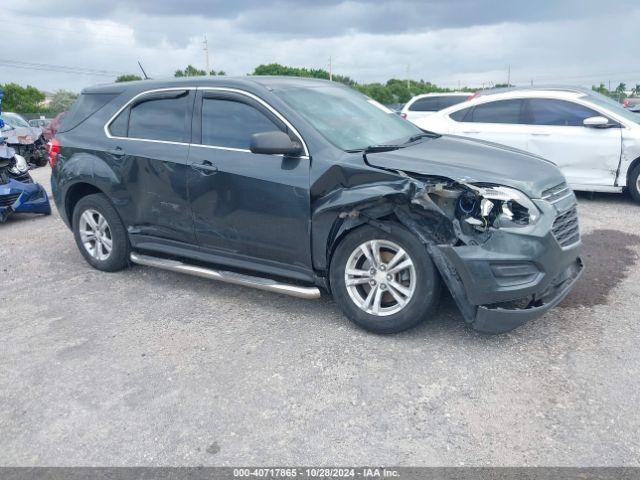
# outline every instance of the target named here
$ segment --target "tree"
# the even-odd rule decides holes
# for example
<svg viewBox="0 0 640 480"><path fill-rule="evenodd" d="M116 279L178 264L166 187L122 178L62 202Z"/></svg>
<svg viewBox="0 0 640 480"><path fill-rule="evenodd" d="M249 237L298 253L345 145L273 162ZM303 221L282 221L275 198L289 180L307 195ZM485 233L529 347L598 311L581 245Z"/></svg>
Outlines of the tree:
<svg viewBox="0 0 640 480"><path fill-rule="evenodd" d="M176 70L174 76L177 77L187 77L202 76L206 76L207 74L205 70L200 70L193 66L194 65L189 64L184 70Z"/></svg>
<svg viewBox="0 0 640 480"><path fill-rule="evenodd" d="M45 94L36 88L31 86L23 87L14 83L9 83L0 86L4 91L3 110L24 113L36 113L42 110L41 104L45 99Z"/></svg>
<svg viewBox="0 0 640 480"><path fill-rule="evenodd" d="M310 69L298 67L292 67L286 66L276 63L264 64L260 65L254 69L253 75L267 75L290 76L304 77L319 78L329 80L330 76L334 81L351 86L355 86L356 82L348 77L340 75L331 75L328 71L321 69Z"/></svg>
<svg viewBox="0 0 640 480"><path fill-rule="evenodd" d="M123 82L136 81L141 80L143 79L139 76L134 74L125 74L118 76L115 81L116 82L118 83Z"/></svg>
<svg viewBox="0 0 640 480"><path fill-rule="evenodd" d="M54 93L49 104L48 108L50 112L56 114L68 110L76 99L78 95L73 92L65 90L59 90Z"/></svg>

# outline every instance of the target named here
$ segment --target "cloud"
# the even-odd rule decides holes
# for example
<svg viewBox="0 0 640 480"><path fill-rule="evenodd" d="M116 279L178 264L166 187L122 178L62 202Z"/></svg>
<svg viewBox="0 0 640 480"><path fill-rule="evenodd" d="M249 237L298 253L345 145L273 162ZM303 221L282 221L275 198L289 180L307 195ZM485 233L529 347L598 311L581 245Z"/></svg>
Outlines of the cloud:
<svg viewBox="0 0 640 480"><path fill-rule="evenodd" d="M366 82L406 77L408 67L410 76L450 86L475 86L506 81L507 66L511 64L511 79L519 83L575 83L588 85L601 81L635 83L640 71L633 72L640 41L636 28L640 23L640 9L632 2L620 1L605 14L600 3L585 1L492 2L486 1L334 1L323 2L282 0L269 2L252 0L220 1L186 0L179 2L163 0L130 2L118 1L65 1L52 10L44 0L4 0L1 15L5 38L20 38L0 54L0 58L137 74L139 59L153 77L167 76L190 63L204 68L203 35L207 35L213 68L235 75L249 74L257 64L271 62L325 69L331 56L335 72ZM30 83L44 89L68 88L78 90L87 85L113 80L111 76L63 73L8 67L0 62L3 82Z"/></svg>

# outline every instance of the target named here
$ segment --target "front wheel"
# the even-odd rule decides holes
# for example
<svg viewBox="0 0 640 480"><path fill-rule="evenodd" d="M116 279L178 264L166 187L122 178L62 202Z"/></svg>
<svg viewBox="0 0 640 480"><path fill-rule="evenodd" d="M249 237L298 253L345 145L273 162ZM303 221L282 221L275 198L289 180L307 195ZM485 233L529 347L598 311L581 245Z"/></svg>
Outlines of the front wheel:
<svg viewBox="0 0 640 480"><path fill-rule="evenodd" d="M635 201L640 203L640 164L637 164L634 168L629 175L628 188L630 193L632 197Z"/></svg>
<svg viewBox="0 0 640 480"><path fill-rule="evenodd" d="M438 273L426 249L413 234L397 224L391 224L391 234L370 226L360 227L347 235L338 246L331 262L330 273L331 288L334 298L347 317L363 328L376 333L396 333L417 325L434 312L439 301L441 285Z"/></svg>

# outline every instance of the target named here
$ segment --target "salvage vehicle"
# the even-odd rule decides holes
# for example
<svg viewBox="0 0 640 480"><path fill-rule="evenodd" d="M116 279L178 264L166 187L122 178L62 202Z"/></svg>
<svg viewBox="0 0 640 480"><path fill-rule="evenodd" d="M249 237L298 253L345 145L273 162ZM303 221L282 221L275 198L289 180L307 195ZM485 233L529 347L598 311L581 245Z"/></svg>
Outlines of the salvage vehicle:
<svg viewBox="0 0 640 480"><path fill-rule="evenodd" d="M38 166L44 166L47 162L47 157L46 142L42 134L42 129L38 127L33 127L21 116L17 114L9 112L5 112L1 115L5 123L0 133L5 139L6 143L27 160L28 163Z"/></svg>
<svg viewBox="0 0 640 480"><path fill-rule="evenodd" d="M417 126L434 132L458 135L490 141L521 149L548 159L558 166L573 189L583 191L608 192L621 192L626 189L636 201L640 203L640 117L617 102L592 90L576 87L549 87L510 88L480 91L474 99L414 121Z"/></svg>
<svg viewBox="0 0 640 480"><path fill-rule="evenodd" d="M32 119L28 121L28 122L31 127L37 127L43 129L48 125L51 123L52 119L48 118L46 118L40 117L42 118Z"/></svg>
<svg viewBox="0 0 640 480"><path fill-rule="evenodd" d="M42 186L34 182L29 173L29 168L25 159L5 144L0 144L0 223L4 223L12 213L38 213L48 215L52 212L47 194Z"/></svg>
<svg viewBox="0 0 640 480"><path fill-rule="evenodd" d="M484 142L426 133L353 89L324 80L254 76L239 78L191 78L120 83L85 89L65 117L51 145L52 190L60 215L71 229L80 252L93 268L114 272L135 263L305 298L319 298L321 288L329 291L349 319L372 332L389 333L408 329L434 314L444 281L469 325L483 332L505 332L549 310L567 295L583 270L576 199L554 164L523 152Z"/></svg>

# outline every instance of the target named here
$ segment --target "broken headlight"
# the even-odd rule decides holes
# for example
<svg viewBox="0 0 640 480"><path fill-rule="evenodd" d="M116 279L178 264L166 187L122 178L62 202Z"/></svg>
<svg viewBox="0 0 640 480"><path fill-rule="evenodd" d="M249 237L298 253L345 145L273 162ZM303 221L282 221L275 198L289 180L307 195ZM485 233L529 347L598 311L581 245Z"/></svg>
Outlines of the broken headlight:
<svg viewBox="0 0 640 480"><path fill-rule="evenodd" d="M20 175L26 173L29 169L28 163L23 156L16 154L14 157L14 165L8 170L12 173L16 175Z"/></svg>
<svg viewBox="0 0 640 480"><path fill-rule="evenodd" d="M521 192L513 188L497 185L478 185L466 184L467 189L458 198L456 209L456 215L461 221L465 222L478 230L483 231L491 227L497 228L502 227L521 227L535 224L540 216L540 212L531 199Z"/></svg>

